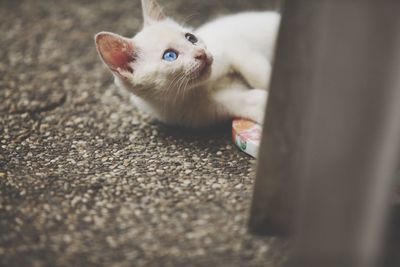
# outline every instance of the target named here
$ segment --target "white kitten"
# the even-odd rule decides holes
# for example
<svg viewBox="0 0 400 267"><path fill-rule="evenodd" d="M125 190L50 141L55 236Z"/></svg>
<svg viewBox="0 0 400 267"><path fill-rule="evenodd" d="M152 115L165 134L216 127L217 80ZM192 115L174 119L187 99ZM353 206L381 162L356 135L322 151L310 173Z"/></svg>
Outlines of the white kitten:
<svg viewBox="0 0 400 267"><path fill-rule="evenodd" d="M142 0L144 28L131 39L107 32L98 33L95 38L97 49L102 59L115 76L115 81L118 86L131 92L134 103L141 109L147 111L164 123L192 128L209 126L234 117L246 118L262 123L271 68L271 63L280 17L276 12L251 12L220 18L201 27L194 33L164 15L160 7L155 0Z"/></svg>

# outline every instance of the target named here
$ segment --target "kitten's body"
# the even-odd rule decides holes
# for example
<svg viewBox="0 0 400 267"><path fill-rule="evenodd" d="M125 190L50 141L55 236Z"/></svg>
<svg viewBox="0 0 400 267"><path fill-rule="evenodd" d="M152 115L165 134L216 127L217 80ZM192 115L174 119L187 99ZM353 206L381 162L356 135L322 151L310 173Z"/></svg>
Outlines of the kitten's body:
<svg viewBox="0 0 400 267"><path fill-rule="evenodd" d="M186 40L181 41L181 33L187 31L173 21L163 17L157 20L152 19L147 27L133 38L133 46L139 47L135 53L134 63L128 62L130 71L114 70L117 85L133 93L132 98L135 104L141 109L147 111L164 123L194 128L208 126L233 117L244 117L261 123L266 100L275 40L279 23L279 14L272 12L250 12L221 18L206 24L198 29L195 33L201 39L190 47ZM173 63L162 61L158 62L159 53L170 46L182 55ZM149 0L142 2L144 8L145 16L151 17L151 10L146 10L146 6L156 7L156 16L162 14L155 2ZM102 53L102 49L109 46L100 47L98 42L98 49L104 61L110 66ZM141 51L140 47L147 47Z"/></svg>

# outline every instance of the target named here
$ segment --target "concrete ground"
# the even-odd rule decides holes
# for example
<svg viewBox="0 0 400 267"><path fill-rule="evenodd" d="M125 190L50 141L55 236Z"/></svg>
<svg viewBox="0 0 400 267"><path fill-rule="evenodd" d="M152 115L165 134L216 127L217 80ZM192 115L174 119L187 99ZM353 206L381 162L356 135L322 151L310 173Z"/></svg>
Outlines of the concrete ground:
<svg viewBox="0 0 400 267"><path fill-rule="evenodd" d="M127 36L132 35L141 28L140 0L62 1L51 0L29 1L2 0L0 6L0 266L192 266L267 266L282 266L284 242L271 238L262 238L249 235L246 227L254 177L254 160L237 150L232 144L229 125L206 133L199 133L167 128L136 110L130 103L126 95L121 95L113 85L111 76L100 61L96 53L93 38L95 33L102 30L113 31ZM197 25L216 15L252 9L261 10L275 6L267 1L222 0L205 2L194 0L163 0L166 11L181 20Z"/></svg>

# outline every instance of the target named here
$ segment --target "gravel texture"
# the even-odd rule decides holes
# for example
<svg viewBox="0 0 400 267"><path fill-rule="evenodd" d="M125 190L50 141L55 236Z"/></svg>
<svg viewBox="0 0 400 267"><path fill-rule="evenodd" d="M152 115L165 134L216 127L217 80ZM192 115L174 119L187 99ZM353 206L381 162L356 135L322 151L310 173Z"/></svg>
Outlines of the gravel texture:
<svg viewBox="0 0 400 267"><path fill-rule="evenodd" d="M254 161L232 145L229 124L208 132L195 132L169 128L138 112L130 103L127 96L118 91L113 84L111 76L100 61L96 53L93 38L95 33L102 30L113 31L127 36L132 35L141 28L141 13L139 0L65 1L4 1L0 2L0 171L0 266L175 266L282 266L284 242L271 238L255 237L247 233L246 227L254 177ZM161 1L168 13L190 24L197 25L216 15L252 9L264 9L276 6L266 1L250 1L230 0L201 2L196 0Z"/></svg>

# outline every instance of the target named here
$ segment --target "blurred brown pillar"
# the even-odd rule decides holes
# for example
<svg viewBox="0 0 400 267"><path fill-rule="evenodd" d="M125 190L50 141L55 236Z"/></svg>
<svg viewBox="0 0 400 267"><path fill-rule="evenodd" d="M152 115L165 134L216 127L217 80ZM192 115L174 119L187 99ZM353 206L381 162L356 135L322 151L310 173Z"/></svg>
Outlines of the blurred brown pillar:
<svg viewBox="0 0 400 267"><path fill-rule="evenodd" d="M400 0L356 0L352 1L324 0L289 0L284 3L282 24L280 32L260 155L250 220L250 230L259 234L280 234L290 232L295 232L295 250L291 262L292 266L319 267L323 266L358 267L383 266L378 261L380 253L380 247L386 222L392 186L399 156L400 140Z"/></svg>

